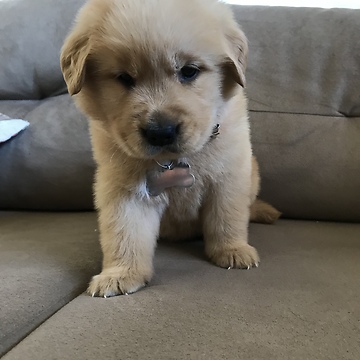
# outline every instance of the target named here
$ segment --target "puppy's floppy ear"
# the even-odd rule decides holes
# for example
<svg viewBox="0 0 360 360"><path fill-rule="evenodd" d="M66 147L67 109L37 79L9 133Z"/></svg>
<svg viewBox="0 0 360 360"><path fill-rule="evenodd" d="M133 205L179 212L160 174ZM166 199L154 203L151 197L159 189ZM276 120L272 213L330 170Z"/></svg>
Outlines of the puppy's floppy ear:
<svg viewBox="0 0 360 360"><path fill-rule="evenodd" d="M225 31L226 47L227 56L224 60L223 65L230 75L237 83L243 87L245 87L246 82L245 77L245 73L247 62L248 46L246 37L234 21L234 24L230 24Z"/></svg>
<svg viewBox="0 0 360 360"><path fill-rule="evenodd" d="M86 62L91 50L90 39L88 34L75 30L66 39L61 51L60 62L63 75L69 91L70 95L74 95L80 92L85 79L86 67Z"/></svg>

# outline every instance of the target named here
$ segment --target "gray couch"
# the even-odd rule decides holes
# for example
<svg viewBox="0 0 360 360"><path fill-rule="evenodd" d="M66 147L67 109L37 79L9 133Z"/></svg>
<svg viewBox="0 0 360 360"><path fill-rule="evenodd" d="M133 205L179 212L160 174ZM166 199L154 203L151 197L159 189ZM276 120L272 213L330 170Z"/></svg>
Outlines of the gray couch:
<svg viewBox="0 0 360 360"><path fill-rule="evenodd" d="M75 107L66 90L59 67L59 49L73 19L83 0L19 0L0 2L0 112L28 120L31 124L27 130L0 147L0 353L6 360L93 359L97 358L118 359L360 359L360 44L359 39L360 11L254 7L234 7L237 17L249 39L250 50L247 83L254 150L262 170L262 197L283 211L283 219L271 226L250 224L250 240L258 249L262 258L261 267L250 271L224 270L211 265L204 256L201 241L159 245L156 255L156 275L150 286L133 295L107 299L91 298L83 293L91 276L100 270L101 254L98 243L96 215L93 211L91 186L94 168L88 136L86 120Z"/></svg>

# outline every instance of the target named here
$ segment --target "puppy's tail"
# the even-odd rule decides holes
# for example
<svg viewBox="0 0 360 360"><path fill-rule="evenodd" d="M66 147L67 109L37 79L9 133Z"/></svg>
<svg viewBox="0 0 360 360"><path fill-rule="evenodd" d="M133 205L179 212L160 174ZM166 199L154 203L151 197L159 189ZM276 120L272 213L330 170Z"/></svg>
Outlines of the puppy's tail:
<svg viewBox="0 0 360 360"><path fill-rule="evenodd" d="M269 204L259 199L256 199L250 207L250 220L251 222L267 224L272 224L281 216L281 212L280 212L272 206Z"/></svg>

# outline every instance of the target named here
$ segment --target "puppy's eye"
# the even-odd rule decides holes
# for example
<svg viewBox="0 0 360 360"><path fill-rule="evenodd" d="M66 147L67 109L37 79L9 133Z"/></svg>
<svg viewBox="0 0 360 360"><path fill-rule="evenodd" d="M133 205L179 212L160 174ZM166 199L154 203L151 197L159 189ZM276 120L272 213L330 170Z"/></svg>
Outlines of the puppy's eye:
<svg viewBox="0 0 360 360"><path fill-rule="evenodd" d="M132 76L127 73L123 73L117 76L117 80L124 86L129 89L133 88L135 85L135 80Z"/></svg>
<svg viewBox="0 0 360 360"><path fill-rule="evenodd" d="M181 82L190 82L196 79L198 76L200 72L199 68L193 65L187 65L183 67L182 67L179 73L179 77Z"/></svg>

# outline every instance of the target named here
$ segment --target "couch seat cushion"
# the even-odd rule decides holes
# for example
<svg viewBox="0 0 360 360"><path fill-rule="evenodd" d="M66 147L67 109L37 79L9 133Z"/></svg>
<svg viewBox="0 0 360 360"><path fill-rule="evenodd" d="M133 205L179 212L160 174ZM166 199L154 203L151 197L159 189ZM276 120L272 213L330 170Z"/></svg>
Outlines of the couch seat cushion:
<svg viewBox="0 0 360 360"><path fill-rule="evenodd" d="M97 238L95 213L46 213L22 213L0 212L0 282L1 286L0 299L0 356L50 316L79 294L84 291L90 278L99 268L101 255Z"/></svg>
<svg viewBox="0 0 360 360"><path fill-rule="evenodd" d="M49 319L5 356L3 360L96 359L243 359L277 360L300 359L360 359L360 306L360 224L325 223L281 220L274 226L251 225L250 238L261 254L262 262L259 268L248 271L221 269L209 263L203 255L202 242L183 243L159 246L156 256L156 275L150 286L136 294L108 299L92 298L86 295L81 295ZM57 297L61 299L66 283L82 278L86 282L86 275L95 270L90 254L95 252L93 246L83 259L77 249L84 244L85 239L93 241L94 219L91 214L87 220L69 214L67 231L62 230L66 217L60 214L56 224L49 227L46 235L59 230L57 244L50 253L39 252L36 259L39 264L49 263L49 267L42 265L38 271L57 265L66 273L73 273L59 285ZM37 231L44 244L44 229L42 224ZM39 305L46 305L47 297L38 297ZM23 296L19 286L13 296ZM76 263L66 260L70 257L79 259ZM60 245L66 255L59 255ZM20 222L20 228L26 224Z"/></svg>

